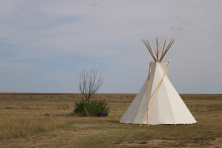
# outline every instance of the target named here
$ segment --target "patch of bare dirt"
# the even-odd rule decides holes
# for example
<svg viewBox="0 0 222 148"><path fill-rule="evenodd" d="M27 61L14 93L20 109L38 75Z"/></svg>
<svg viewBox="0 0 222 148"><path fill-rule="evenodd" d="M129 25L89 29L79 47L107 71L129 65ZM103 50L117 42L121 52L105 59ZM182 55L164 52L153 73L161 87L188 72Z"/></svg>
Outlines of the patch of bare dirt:
<svg viewBox="0 0 222 148"><path fill-rule="evenodd" d="M214 139L206 141L195 141L192 143L185 143L177 141L171 140L162 140L158 139L150 140L138 140L122 141L122 140L114 142L114 144L116 144L120 146L133 147L150 147L154 148L171 147L184 147L193 148L197 147L214 148L222 148L222 138L218 138Z"/></svg>
<svg viewBox="0 0 222 148"><path fill-rule="evenodd" d="M222 138L217 138L213 139L210 141L208 142L212 145L207 148L222 148Z"/></svg>

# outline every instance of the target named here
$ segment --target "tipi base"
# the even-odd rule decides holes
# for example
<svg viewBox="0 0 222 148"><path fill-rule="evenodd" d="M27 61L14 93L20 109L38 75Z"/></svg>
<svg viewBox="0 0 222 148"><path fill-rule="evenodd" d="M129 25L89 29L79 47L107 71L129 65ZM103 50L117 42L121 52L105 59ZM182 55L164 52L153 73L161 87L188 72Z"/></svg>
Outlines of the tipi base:
<svg viewBox="0 0 222 148"><path fill-rule="evenodd" d="M172 124L164 124L164 123L161 123L161 124L149 124L149 125L191 125L191 124L197 124L197 123L177 123L177 124L173 123ZM122 124L133 124L133 125L140 125L140 123L122 123ZM147 125L147 124L142 124L142 125ZM121 122L120 122L121 123Z"/></svg>

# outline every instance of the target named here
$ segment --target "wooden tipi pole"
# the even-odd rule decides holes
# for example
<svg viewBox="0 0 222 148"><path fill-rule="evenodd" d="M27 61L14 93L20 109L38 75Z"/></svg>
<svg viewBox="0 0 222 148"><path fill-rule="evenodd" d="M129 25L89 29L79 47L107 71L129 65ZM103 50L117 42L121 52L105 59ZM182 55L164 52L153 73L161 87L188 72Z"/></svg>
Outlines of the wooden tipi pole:
<svg viewBox="0 0 222 148"><path fill-rule="evenodd" d="M147 93L147 111L148 113L149 101L149 82L150 72L151 66L151 62L150 62L148 74L148 80ZM147 126L149 126L149 114L147 114Z"/></svg>

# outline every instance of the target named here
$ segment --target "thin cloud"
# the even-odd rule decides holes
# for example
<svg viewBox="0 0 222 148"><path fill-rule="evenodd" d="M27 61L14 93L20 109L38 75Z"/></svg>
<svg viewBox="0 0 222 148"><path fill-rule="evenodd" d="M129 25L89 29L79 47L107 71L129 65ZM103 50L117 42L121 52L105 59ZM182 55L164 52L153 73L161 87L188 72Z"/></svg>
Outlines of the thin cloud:
<svg viewBox="0 0 222 148"><path fill-rule="evenodd" d="M171 30L179 31L177 30L182 31L182 28L178 25L172 25L171 28Z"/></svg>
<svg viewBox="0 0 222 148"><path fill-rule="evenodd" d="M90 6L94 7L97 7L98 5L99 4L95 3Z"/></svg>
<svg viewBox="0 0 222 148"><path fill-rule="evenodd" d="M180 19L180 17L178 16L176 16L175 19Z"/></svg>

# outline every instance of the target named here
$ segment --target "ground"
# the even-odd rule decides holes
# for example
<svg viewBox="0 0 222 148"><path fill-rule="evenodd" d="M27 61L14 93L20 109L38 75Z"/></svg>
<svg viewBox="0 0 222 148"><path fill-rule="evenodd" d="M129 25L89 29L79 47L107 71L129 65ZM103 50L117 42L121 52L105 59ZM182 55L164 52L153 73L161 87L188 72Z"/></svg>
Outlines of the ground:
<svg viewBox="0 0 222 148"><path fill-rule="evenodd" d="M195 95L181 94L182 98L197 121L197 124L189 125L157 125L148 127L145 125L142 126L129 124L121 124L119 121L134 98L137 94L96 94L93 99L106 99L111 107L111 110L108 117L83 117L73 114L74 103L82 98L81 94L0 94L0 147L50 147L48 148L55 147L199 147L222 148L222 95Z"/></svg>

